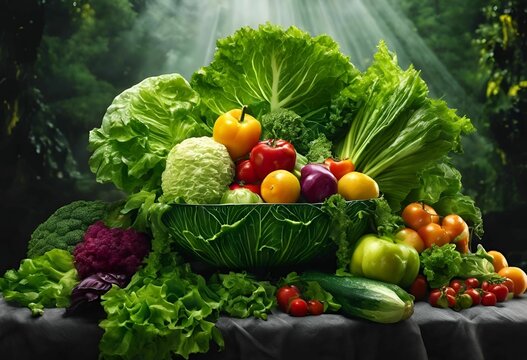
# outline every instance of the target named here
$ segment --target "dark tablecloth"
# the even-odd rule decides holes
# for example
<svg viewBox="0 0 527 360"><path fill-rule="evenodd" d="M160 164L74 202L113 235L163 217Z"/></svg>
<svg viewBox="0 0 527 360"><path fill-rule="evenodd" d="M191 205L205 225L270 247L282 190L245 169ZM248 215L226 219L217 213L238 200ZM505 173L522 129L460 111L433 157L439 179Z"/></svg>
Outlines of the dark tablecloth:
<svg viewBox="0 0 527 360"><path fill-rule="evenodd" d="M527 359L527 352L519 349L527 349L527 296L490 307L478 306L458 312L448 309L431 308L427 303L416 303L415 312L410 319L396 324L384 325L358 319L349 319L339 315L327 314L316 317L295 318L279 312L271 315L267 321L255 319L236 319L221 316L217 324L225 339L225 350L220 352L213 350L207 354L200 354L190 357L194 359L266 359L318 359L455 359L472 360L479 359L514 360ZM6 360L45 359L98 359L98 342L102 334L95 317L63 318L63 309L46 309L42 317L32 318L28 309L11 306L0 298L0 359Z"/></svg>

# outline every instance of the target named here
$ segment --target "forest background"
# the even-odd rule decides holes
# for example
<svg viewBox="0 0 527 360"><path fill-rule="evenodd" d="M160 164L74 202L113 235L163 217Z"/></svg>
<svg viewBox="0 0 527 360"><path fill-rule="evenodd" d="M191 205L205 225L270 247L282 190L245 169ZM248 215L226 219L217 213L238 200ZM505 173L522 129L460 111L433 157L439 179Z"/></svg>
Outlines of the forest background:
<svg viewBox="0 0 527 360"><path fill-rule="evenodd" d="M97 184L88 167L88 132L100 124L106 109L116 95L145 78L165 72L179 72L189 78L190 72L205 64L195 59L197 32L195 24L206 1L160 0L0 0L0 272L16 266L25 255L27 243L34 229L60 206L81 199L113 200L123 196L110 185ZM464 141L465 153L453 159L463 176L464 192L473 197L483 213L485 233L481 241L487 249L500 249L516 265L527 267L526 229L527 199L527 148L525 144L527 115L527 5L525 0L500 1L496 0L383 0L392 10L395 29L405 21L410 30L437 58L459 86L461 92L441 94L461 114L470 117L479 131ZM431 87L438 78L427 77L426 64L415 64ZM210 6L221 6L223 13L229 13L229 1L208 1ZM419 51L415 42L407 45L408 61L413 63L412 50ZM164 15L174 18L169 28L161 26ZM406 35L393 32L402 42ZM301 1L289 0L300 8ZM354 63L354 54L346 54ZM364 6L368 2L354 1ZM362 71L367 62L359 65ZM179 64L179 68L166 65Z"/></svg>

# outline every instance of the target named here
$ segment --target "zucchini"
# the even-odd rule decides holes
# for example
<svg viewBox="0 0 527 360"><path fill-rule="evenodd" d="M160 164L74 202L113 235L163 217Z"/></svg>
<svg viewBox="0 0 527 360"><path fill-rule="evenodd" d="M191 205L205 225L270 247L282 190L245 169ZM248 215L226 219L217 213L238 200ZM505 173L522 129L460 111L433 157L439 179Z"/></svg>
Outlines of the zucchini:
<svg viewBox="0 0 527 360"><path fill-rule="evenodd" d="M349 317L355 316L376 322L383 323L393 323L407 319L413 314L414 308L414 298L399 286L371 279L354 276L341 276L317 272L306 272L299 277L302 281L316 281L323 289L333 295L335 301L342 306L340 310L343 314Z"/></svg>

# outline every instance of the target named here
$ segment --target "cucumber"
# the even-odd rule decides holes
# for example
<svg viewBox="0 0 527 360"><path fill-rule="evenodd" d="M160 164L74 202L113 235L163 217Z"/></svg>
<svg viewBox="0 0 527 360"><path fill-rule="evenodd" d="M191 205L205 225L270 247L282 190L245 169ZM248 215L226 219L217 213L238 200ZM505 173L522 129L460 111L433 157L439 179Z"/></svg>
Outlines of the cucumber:
<svg viewBox="0 0 527 360"><path fill-rule="evenodd" d="M414 298L399 286L375 280L354 276L340 276L317 272L306 272L299 277L304 281L316 281L326 291L332 294L336 302L342 306L340 310L345 316L351 317L355 316L380 323L394 323L407 319L413 314L414 308Z"/></svg>

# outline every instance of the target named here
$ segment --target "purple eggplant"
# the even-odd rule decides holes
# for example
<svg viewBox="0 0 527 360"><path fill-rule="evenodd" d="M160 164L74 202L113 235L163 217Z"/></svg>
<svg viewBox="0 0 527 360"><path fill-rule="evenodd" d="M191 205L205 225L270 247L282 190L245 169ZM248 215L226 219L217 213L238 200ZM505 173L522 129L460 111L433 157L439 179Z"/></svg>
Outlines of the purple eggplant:
<svg viewBox="0 0 527 360"><path fill-rule="evenodd" d="M319 164L307 164L301 168L301 176L300 180L302 196L308 201L306 202L314 203L321 202L328 197L336 193L338 189L336 177L325 167Z"/></svg>

